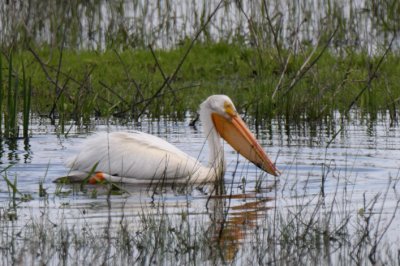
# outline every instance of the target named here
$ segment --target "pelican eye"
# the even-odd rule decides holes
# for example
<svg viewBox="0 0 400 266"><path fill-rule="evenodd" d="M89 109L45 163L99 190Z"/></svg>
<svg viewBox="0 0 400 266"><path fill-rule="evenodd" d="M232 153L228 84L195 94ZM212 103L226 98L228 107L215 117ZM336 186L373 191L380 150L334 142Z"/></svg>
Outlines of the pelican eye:
<svg viewBox="0 0 400 266"><path fill-rule="evenodd" d="M234 107L231 103L227 102L225 102L224 105L224 109L227 114L232 117L233 117L237 115L237 113Z"/></svg>

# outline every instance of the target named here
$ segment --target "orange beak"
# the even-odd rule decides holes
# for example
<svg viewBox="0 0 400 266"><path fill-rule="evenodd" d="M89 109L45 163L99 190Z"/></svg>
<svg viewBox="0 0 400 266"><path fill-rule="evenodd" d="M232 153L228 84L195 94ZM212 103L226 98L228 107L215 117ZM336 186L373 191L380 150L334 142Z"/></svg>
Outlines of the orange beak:
<svg viewBox="0 0 400 266"><path fill-rule="evenodd" d="M263 170L267 172L272 175L276 176L280 175L280 171L276 167L269 158L263 149L242 119L237 114L231 115L231 119L228 119L216 113L212 113L212 119L217 131L223 139L227 142L239 153L247 159Z"/></svg>

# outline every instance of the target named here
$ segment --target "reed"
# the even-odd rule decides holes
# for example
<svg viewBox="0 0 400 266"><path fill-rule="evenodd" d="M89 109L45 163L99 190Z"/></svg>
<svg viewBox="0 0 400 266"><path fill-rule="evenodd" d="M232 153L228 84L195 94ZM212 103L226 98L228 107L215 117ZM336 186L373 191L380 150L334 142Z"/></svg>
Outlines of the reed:
<svg viewBox="0 0 400 266"><path fill-rule="evenodd" d="M8 71L8 82L6 98L7 102L6 110L4 114L4 118L5 138L9 139L13 139L17 138L18 134L17 121L17 114L16 110L18 83L18 75L14 79L13 66L13 59L11 54L9 58Z"/></svg>
<svg viewBox="0 0 400 266"><path fill-rule="evenodd" d="M3 115L4 117L3 108L4 90L3 87L3 65L2 60L3 57L0 53L0 136L4 135L3 134Z"/></svg>
<svg viewBox="0 0 400 266"><path fill-rule="evenodd" d="M11 167L11 165L0 170L0 174L2 179L5 183L9 196L8 202L8 206L4 211L3 216L0 210L0 218L4 218L8 221L14 221L18 219L18 205L23 202L27 202L32 200L34 198L30 194L26 194L21 192L18 187L18 179L16 174L13 180L10 179L8 172Z"/></svg>
<svg viewBox="0 0 400 266"><path fill-rule="evenodd" d="M150 44L156 45L160 48L167 49L178 46L202 26L219 2L211 1L200 4L192 1L169 1L155 4L144 0L130 4L120 0L111 3L102 0L95 3L59 3L45 4L40 1L34 1L28 6L20 7L9 2L0 9L0 15L4 29L0 41L4 46L21 47L35 43L39 45L48 45L55 48L62 42L73 49L105 50L110 49L123 50L129 48L143 48ZM252 2L229 2L224 1L212 24L204 28L201 38L201 42L216 41L231 41L243 40L254 46L260 57L266 48L276 49L275 58L283 65L285 61L284 52L280 49L289 47L295 42L300 43L313 42L319 36L339 26L339 31L333 47L344 52L346 48L358 50L370 50L378 44L387 42L400 23L392 10L397 10L398 4L396 0L388 0L379 6L367 1L342 3L327 1L317 3L310 1L298 2L288 1L267 1L261 0ZM24 26L18 24L25 19ZM264 65L269 63L264 61Z"/></svg>
<svg viewBox="0 0 400 266"><path fill-rule="evenodd" d="M13 87L13 83L12 74L13 76L12 69L12 56L11 54L9 58L8 71L8 77L7 98L7 110L4 115L5 131L5 136L6 138L10 138L12 136L10 132L12 132L13 128L12 122L13 120L12 113L14 109L12 105L14 101L13 100L13 93L12 89Z"/></svg>
<svg viewBox="0 0 400 266"><path fill-rule="evenodd" d="M22 81L19 76L18 69L14 67L13 60L14 60L12 54L10 54L8 68L8 80L6 88L4 90L2 70L0 72L0 111L1 115L0 124L3 129L4 126L4 132L0 129L0 134L5 138L11 140L15 140L19 138L19 127L18 118L21 113L22 115L22 128L23 138L27 139L29 136L29 128L31 107L32 89L32 83L31 78L27 79L25 65L26 64L22 63Z"/></svg>
<svg viewBox="0 0 400 266"><path fill-rule="evenodd" d="M83 222L70 222L68 214L79 220L70 210L55 219L51 204L46 200L39 216L28 218L19 231L11 231L13 214L10 209L8 222L2 221L0 231L9 233L0 235L1 243L18 242L16 246L6 245L0 250L1 260L12 260L14 252L22 253L22 263L43 261L54 263L82 264L91 263L101 264L111 260L120 264L183 264L187 265L208 264L226 264L241 265L249 263L260 265L271 264L313 263L358 264L397 264L399 260L395 249L391 248L386 235L395 218L400 200L388 216L384 209L387 199L395 194L399 179L390 179L384 193L364 194L363 205L354 207L349 199L353 198L354 186L352 174L347 172L346 176L341 172L323 169L321 175L336 183L335 187L328 195L322 191L316 194L307 192L307 184L312 180L303 180L298 183L283 179L284 184L272 188L273 197L251 197L252 192L234 194L232 184L219 184L226 188L211 188L210 194L204 198L204 213L191 213L191 202L203 199L189 197L184 205L175 205L170 212L169 192L176 196L179 192L167 187L157 188L157 192L149 188L143 188L148 192L140 195L145 199L134 215L130 214L130 205L124 207L126 203L117 211L111 209L122 198L110 194L99 187L91 187L88 191L74 192L76 197L81 197L77 193L84 193L88 199L94 197L99 204L86 208L84 213L96 213L96 218L85 217ZM10 201L20 202L17 181L11 181L2 171L3 177L13 196ZM98 221L100 212L106 215L100 224ZM63 207L67 208L71 201L69 197ZM340 180L350 178L347 184L343 184ZM55 197L65 198L64 194ZM56 195L46 194L49 198ZM16 203L16 210L21 211ZM237 173L238 178L243 173ZM224 190L229 192L220 194ZM286 196L279 196L281 192ZM94 218L97 222L91 223Z"/></svg>
<svg viewBox="0 0 400 266"><path fill-rule="evenodd" d="M213 44L197 44L193 47L181 66L174 79L170 79L169 75L174 73L189 45L175 50L143 50L99 53L88 51L63 51L63 63L60 68L57 58L62 55L54 53L50 57L46 49L35 52L35 59L25 53L15 55L31 66L26 72L26 77L31 77L31 87L35 88L35 105L38 113L47 113L60 124L60 131L65 127L65 121L74 120L78 125L89 122L91 117L117 117L127 121L131 119L138 121L143 116L151 117L155 119L166 116L182 120L186 112L195 113L200 102L210 94L226 93L237 103L241 112L258 121L260 125L272 118L285 117L294 123L300 123L304 117L311 122L321 121L337 110L346 115L350 106L360 108L360 112L373 113L384 112L389 106L392 113L396 113L400 91L393 86L396 82L397 56L389 52L372 56L365 53L355 53L346 58L341 58L329 51L324 50L325 42L316 49L304 45L304 53L289 56L290 50L280 49L281 55L290 59L281 71L279 62L271 61L261 71L258 64L253 64L259 60L260 55L252 49L236 44L219 43ZM274 52L263 51L263 62L270 60ZM57 82L59 88L56 92L51 89ZM372 68L379 75L374 75L368 71ZM48 101L49 97L53 102L49 108Z"/></svg>
<svg viewBox="0 0 400 266"><path fill-rule="evenodd" d="M5 28L0 36L1 51L13 50L8 59L8 76L5 56L0 55L0 134L7 139L18 139L18 115L22 113L23 138L28 138L32 105L36 108L33 114L46 114L53 120L57 133L68 135L68 126L93 125L92 118L116 118L117 123L140 122L142 118L158 119L164 117L180 120L196 113L199 103L210 94L224 93L232 97L240 113L256 127L271 130L270 120L278 117L283 131L295 123L311 129L323 120L332 125L327 134L334 139L338 133L336 124L336 111L344 118L354 107L371 121L388 110L395 125L400 95L398 87L399 60L398 47L392 44L399 29L398 1L389 0L381 5L355 1L341 5L334 1L235 1L205 2L187 1L183 8L180 1L161 1L154 5L149 1L137 1L128 7L123 0L114 2L85 3L31 1L29 5L16 6L11 0L0 7L0 24ZM41 217L34 217L14 231L17 212L24 211L19 206L26 198L18 187L17 176L13 180L4 171L0 173L9 193L9 210L0 209L0 232L0 264L31 264L38 261L43 264L106 264L113 260L121 264L247 264L256 262L260 264L399 264L398 254L383 240L398 210L399 200L393 207L393 215L386 220L382 214L387 195L398 198L396 190L397 180L390 180L387 191L381 194L366 194L363 206L356 210L351 206L352 188L338 184L335 192L327 195L325 188L328 180L350 180L348 172L327 170L321 174L321 192L312 195L308 194L307 185L291 184L295 188L281 197L278 193L250 202L244 198L245 205L230 206L238 195L219 194L208 197L208 205L197 215L188 210L195 196L174 191L173 195L186 196L189 200L168 214L168 188L163 188L146 197L139 214L125 216L124 210L115 216L110 207L114 196L122 201L123 188L114 193L107 183L106 191L88 186L75 188L65 184L57 185L54 192L45 188L40 179L38 195L47 205L41 209ZM100 228L97 223L72 223L50 213L53 209L47 199L53 197L62 207L69 208L72 196L96 199L110 209L100 209L109 214ZM250 192L245 178L239 174L242 195ZM256 181L256 191L261 194L265 189L261 178ZM234 238L246 234L245 240ZM93 213L102 207L94 206ZM232 187L217 189L229 191ZM24 27L16 21L24 21ZM22 62L21 68L14 62Z"/></svg>
<svg viewBox="0 0 400 266"><path fill-rule="evenodd" d="M22 63L23 83L23 94L22 92L23 98L23 106L22 110L23 118L23 136L25 139L29 138L29 133L30 113L31 107L32 87L31 78L27 79L25 69L25 65L26 64Z"/></svg>

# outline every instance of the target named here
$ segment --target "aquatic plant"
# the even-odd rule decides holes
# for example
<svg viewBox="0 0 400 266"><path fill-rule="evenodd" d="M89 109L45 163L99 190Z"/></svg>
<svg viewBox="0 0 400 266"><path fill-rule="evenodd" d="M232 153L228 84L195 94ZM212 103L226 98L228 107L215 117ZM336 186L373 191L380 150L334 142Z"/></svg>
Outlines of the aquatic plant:
<svg viewBox="0 0 400 266"><path fill-rule="evenodd" d="M91 128L99 118L114 124L135 123L163 118L178 120L195 115L199 103L211 94L226 93L236 102L239 111L261 136L272 137L276 131L290 138L293 128L314 133L322 122L328 124L323 141L327 148L342 134L353 118L352 112L360 113L362 122L373 123L379 116L390 116L390 127L397 124L400 94L398 74L400 70L397 37L399 25L399 1L353 1L348 3L333 1L233 1L205 2L187 1L182 8L182 1L121 1L51 2L37 1L24 2L8 1L0 6L0 47L0 133L2 138L15 139L19 137L19 118L22 114L23 138L29 137L30 115L50 117L57 133L67 135L74 126ZM399 206L398 177L388 179L387 189L380 193L364 193L361 201L354 201L352 174L350 170L335 169L327 162L323 162L323 173L313 173L318 180L289 183L299 176L284 176L278 186L265 186L263 175L257 180L254 191L249 189L245 171L237 171L236 182L212 190L185 188L184 193L164 187L154 191L144 189L141 194L143 201L138 212L130 213L124 187L113 194L110 184L93 188L89 186L77 187L64 184L55 186L54 193L39 181L40 213L26 214L27 219L19 219L21 212L32 208L24 201L36 195L24 196L15 176L1 172L1 181L9 196L0 204L0 264L107 264L111 262L118 264L256 264L399 264L398 248L388 236ZM97 201L82 210L74 205L75 196ZM174 197L185 198L170 214L170 191ZM189 209L202 199L206 202L198 213ZM310 194L307 185L321 185L319 193ZM99 220L87 219L86 213L96 214ZM114 212L111 205L120 203L124 206ZM333 182L336 186L332 193L325 187ZM279 126L273 128L269 122L275 118ZM385 207L389 197L393 206Z"/></svg>
<svg viewBox="0 0 400 266"><path fill-rule="evenodd" d="M15 140L20 137L19 134L19 126L18 121L20 113L22 113L22 120L23 136L26 140L29 136L28 132L29 128L29 121L31 108L32 88L31 79L26 77L25 65L22 62L22 81L19 77L18 71L13 63L13 57L10 53L8 60L8 79L7 86L4 86L3 77L2 60L2 56L0 56L0 125L0 135L5 138L11 140ZM20 108L19 105L23 105Z"/></svg>
<svg viewBox="0 0 400 266"><path fill-rule="evenodd" d="M7 98L7 106L6 111L4 114L5 131L4 133L6 138L14 139L18 137L17 114L18 116L17 109L17 98L19 82L18 75L13 79L14 74L13 71L13 59L11 53L9 59L8 71L8 75Z"/></svg>
<svg viewBox="0 0 400 266"><path fill-rule="evenodd" d="M396 1L387 1L380 7L368 2L346 3L329 2L317 3L306 1L301 8L293 1L208 2L201 5L187 1L180 9L178 3L171 1L155 4L146 1L130 4L120 1L109 3L101 1L94 3L58 3L44 4L40 1L34 1L28 6L8 3L0 9L4 30L0 38L3 52L12 49L14 58L28 66L25 76L32 79L31 83L23 81L18 83L29 84L35 89L34 104L35 112L49 116L62 134L68 133L69 124L73 121L79 125L88 125L93 117L116 117L138 121L145 116L157 119L162 116L183 119L187 111L195 113L199 103L209 94L222 93L229 94L258 126L267 123L273 117L284 117L292 124L304 119L314 122L330 117L337 110L345 114L352 107L359 107L365 113L385 112L388 108L395 122L400 91L396 89L397 45L395 41L397 20L390 10L398 5ZM3 86L9 90L18 82L18 71L14 69L13 85ZM365 29L376 34L376 38L366 38ZM15 128L11 115L7 128ZM21 17L27 19L22 27L19 22ZM10 92L4 95L10 98L9 104L14 94ZM8 105L8 112L14 111L13 106ZM154 26L154 19L160 22ZM43 12L51 8L53 12Z"/></svg>
<svg viewBox="0 0 400 266"><path fill-rule="evenodd" d="M0 136L2 135L3 131L3 101L4 97L3 84L3 74L2 59L3 61L1 54L0 57Z"/></svg>
<svg viewBox="0 0 400 266"><path fill-rule="evenodd" d="M385 192L363 196L364 200L359 207L352 205L354 183L349 170L346 175L330 169L325 169L323 175L331 181L336 182L334 190L326 194L321 186L320 194L309 194L306 184L311 181L292 182L286 178L279 184L270 188L268 192L257 192L235 193L235 188L230 184L217 184L196 189L182 194L170 187L157 188L157 193L150 188L143 187L141 204L132 210L125 196L113 196L101 189L91 188L85 193L88 198L95 196L98 203L91 208L84 208L77 218L74 213L73 223L69 219L69 213L78 206L66 204L55 213L49 201L45 200L40 215L25 220L18 230L9 230L15 227L11 220L2 220L0 228L0 242L4 248L0 250L2 263L16 262L27 263L37 262L78 264L85 263L107 263L130 264L134 263L149 264L230 264L241 265L250 263L260 265L270 264L313 263L317 264L334 263L346 264L353 263L359 264L372 263L395 264L399 262L395 248L388 248L386 235L396 215L400 199L396 199L396 204L388 217L384 212L386 200L395 194L399 179L389 179ZM182 203L171 207L169 192L185 199ZM204 205L196 212L193 200ZM193 196L197 189L202 194ZM20 254L20 260L12 254ZM90 213L97 214L92 218ZM98 206L102 202L103 207Z"/></svg>
<svg viewBox="0 0 400 266"><path fill-rule="evenodd" d="M23 94L22 92L23 98L23 105L22 109L23 119L23 136L26 140L29 136L28 131L29 130L30 114L31 107L32 87L31 78L27 79L25 72L25 67L24 63L22 63L22 67L23 77L22 81L23 83Z"/></svg>

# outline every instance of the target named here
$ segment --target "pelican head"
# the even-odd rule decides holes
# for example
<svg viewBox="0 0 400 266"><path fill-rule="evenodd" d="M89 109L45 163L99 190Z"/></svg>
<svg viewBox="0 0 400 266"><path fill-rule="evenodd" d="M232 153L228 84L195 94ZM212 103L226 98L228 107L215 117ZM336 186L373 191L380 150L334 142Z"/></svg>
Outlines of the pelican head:
<svg viewBox="0 0 400 266"><path fill-rule="evenodd" d="M206 136L213 139L209 141L211 149L211 155L215 160L222 149L223 148L216 148L221 146L219 139L220 136L239 153L261 169L275 176L279 176L280 172L269 158L254 136L250 131L245 123L238 114L232 101L227 95L212 95L205 100L200 106L200 117L203 122Z"/></svg>

